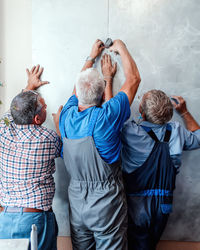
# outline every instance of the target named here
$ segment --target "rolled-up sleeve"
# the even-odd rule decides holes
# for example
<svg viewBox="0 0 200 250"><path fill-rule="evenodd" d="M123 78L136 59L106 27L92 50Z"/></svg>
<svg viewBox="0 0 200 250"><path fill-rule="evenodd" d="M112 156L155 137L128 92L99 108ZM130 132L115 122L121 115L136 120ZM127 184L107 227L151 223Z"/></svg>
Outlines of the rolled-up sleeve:
<svg viewBox="0 0 200 250"><path fill-rule="evenodd" d="M180 147L182 147L178 150L174 150L176 151L179 151L183 150L187 151L188 150L192 150L200 148L200 129L196 130L197 131L192 132L188 130L178 122L174 122L176 123L173 123L174 129L174 137L172 143L173 144L172 148L176 147L176 149Z"/></svg>
<svg viewBox="0 0 200 250"><path fill-rule="evenodd" d="M183 150L190 150L200 148L200 129L197 130L193 132L191 132L185 129L184 133L185 135L185 142Z"/></svg>

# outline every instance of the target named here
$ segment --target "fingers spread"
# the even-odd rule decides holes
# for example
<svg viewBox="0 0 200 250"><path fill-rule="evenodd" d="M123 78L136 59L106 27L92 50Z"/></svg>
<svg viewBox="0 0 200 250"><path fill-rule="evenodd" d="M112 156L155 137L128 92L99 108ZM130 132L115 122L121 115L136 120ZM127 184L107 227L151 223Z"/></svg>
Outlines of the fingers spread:
<svg viewBox="0 0 200 250"><path fill-rule="evenodd" d="M33 73L36 67L37 66L33 66L30 72Z"/></svg>
<svg viewBox="0 0 200 250"><path fill-rule="evenodd" d="M35 68L33 72L35 74L37 74L40 66L39 63Z"/></svg>
<svg viewBox="0 0 200 250"><path fill-rule="evenodd" d="M112 64L111 60L111 56L109 55L107 55L107 59L109 64Z"/></svg>
<svg viewBox="0 0 200 250"><path fill-rule="evenodd" d="M107 63L106 62L106 54L104 54L103 57L103 64Z"/></svg>
<svg viewBox="0 0 200 250"><path fill-rule="evenodd" d="M41 85L49 84L49 82L47 81L40 81Z"/></svg>
<svg viewBox="0 0 200 250"><path fill-rule="evenodd" d="M44 68L42 67L41 67L38 72L37 75L39 78L43 72Z"/></svg>
<svg viewBox="0 0 200 250"><path fill-rule="evenodd" d="M103 57L101 60L101 69L103 66Z"/></svg>

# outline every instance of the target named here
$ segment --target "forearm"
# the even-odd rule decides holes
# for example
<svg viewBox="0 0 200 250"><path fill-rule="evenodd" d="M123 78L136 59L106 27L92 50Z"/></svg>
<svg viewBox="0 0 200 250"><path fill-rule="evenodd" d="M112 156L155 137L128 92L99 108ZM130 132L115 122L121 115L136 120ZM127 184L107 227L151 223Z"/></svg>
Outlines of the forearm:
<svg viewBox="0 0 200 250"><path fill-rule="evenodd" d="M119 53L121 57L123 68L126 79L130 78L134 77L132 78L137 78L138 80L140 79L140 75L136 64L134 60L128 51L125 45L123 46L122 46L119 52Z"/></svg>
<svg viewBox="0 0 200 250"><path fill-rule="evenodd" d="M121 56L124 73L126 78L125 82L120 90L126 93L128 97L130 105L131 105L136 94L139 86L140 81L141 81L139 72L135 62L133 59L125 46L123 46L120 51L120 56Z"/></svg>
<svg viewBox="0 0 200 250"><path fill-rule="evenodd" d="M84 65L81 71L81 72L84 71L89 68L92 68L94 63L92 60L86 60ZM76 88L75 85L72 93L73 96L75 94L76 96Z"/></svg>
<svg viewBox="0 0 200 250"><path fill-rule="evenodd" d="M86 61L81 71L83 71L87 69L87 68L91 68L92 67L94 63L96 58L99 56L104 48L104 45L102 41L98 39L97 39L93 46L89 56L86 60Z"/></svg>
<svg viewBox="0 0 200 250"><path fill-rule="evenodd" d="M104 79L106 82L106 86L104 94L105 92L105 101L106 101L110 100L113 96L113 92L112 85L113 79L111 78L109 79Z"/></svg>
<svg viewBox="0 0 200 250"><path fill-rule="evenodd" d="M187 129L192 132L196 131L196 130L200 129L200 125L198 124L190 113L191 112L187 111L185 112L180 116L182 117Z"/></svg>
<svg viewBox="0 0 200 250"><path fill-rule="evenodd" d="M94 62L91 60L87 60L89 61L86 61L81 71L83 71L89 68L93 67Z"/></svg>
<svg viewBox="0 0 200 250"><path fill-rule="evenodd" d="M59 122L57 123L55 123L56 133L57 133L60 138L61 136L61 134L59 128Z"/></svg>

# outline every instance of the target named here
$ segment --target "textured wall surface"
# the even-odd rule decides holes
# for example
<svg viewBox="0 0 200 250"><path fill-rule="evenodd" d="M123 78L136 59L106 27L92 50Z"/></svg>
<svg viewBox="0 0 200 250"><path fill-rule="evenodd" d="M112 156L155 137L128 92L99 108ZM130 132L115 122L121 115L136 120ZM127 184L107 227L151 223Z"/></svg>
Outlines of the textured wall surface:
<svg viewBox="0 0 200 250"><path fill-rule="evenodd" d="M154 88L163 90L169 95L182 95L188 103L188 107L198 122L200 122L199 116L200 98L200 86L199 82L200 76L200 20L199 16L200 10L200 0L167 0L163 1L159 0L79 0L74 1L66 0L33 0L32 11L33 20L32 25L32 41L33 63L39 63L46 68L42 79L50 81L50 85L41 88L41 92L46 100L48 107L48 117L46 125L53 128L51 113L56 111L60 104L65 104L70 96L78 73L90 51L93 42L98 38L104 41L108 36L113 39L120 38L126 43L138 66L142 80L138 93L132 106L133 116L138 120L138 104L144 91ZM186 152L183 156L183 164L177 177L177 186L174 201L174 209L162 239L188 241L200 241L200 218L199 213L200 201L199 197L200 193L200 150L192 152ZM57 172L55 176L57 190L54 202L54 206L59 226L59 235L69 235L67 189L68 177L61 158L57 162ZM118 91L124 80L120 58L112 54L113 60L118 61L118 71L114 83L114 94ZM173 119L180 120L176 113ZM99 60L96 65L99 69Z"/></svg>

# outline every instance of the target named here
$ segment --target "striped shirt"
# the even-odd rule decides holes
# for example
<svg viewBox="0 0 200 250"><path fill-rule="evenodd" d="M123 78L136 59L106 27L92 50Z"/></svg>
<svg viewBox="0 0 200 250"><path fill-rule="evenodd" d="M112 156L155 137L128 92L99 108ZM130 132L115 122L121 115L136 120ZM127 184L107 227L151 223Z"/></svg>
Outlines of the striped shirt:
<svg viewBox="0 0 200 250"><path fill-rule="evenodd" d="M55 185L53 176L52 176L55 171L55 164L54 159L60 156L61 145L61 141L58 135L54 131L39 125L30 124L28 125L16 125L13 120L11 114L8 112L3 116L8 118L9 124L3 118L0 122L0 204L3 206L10 206L25 207L41 209L45 211L50 210L55 191Z"/></svg>

